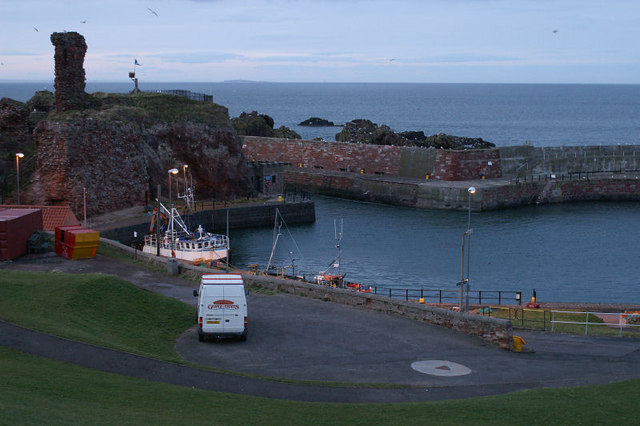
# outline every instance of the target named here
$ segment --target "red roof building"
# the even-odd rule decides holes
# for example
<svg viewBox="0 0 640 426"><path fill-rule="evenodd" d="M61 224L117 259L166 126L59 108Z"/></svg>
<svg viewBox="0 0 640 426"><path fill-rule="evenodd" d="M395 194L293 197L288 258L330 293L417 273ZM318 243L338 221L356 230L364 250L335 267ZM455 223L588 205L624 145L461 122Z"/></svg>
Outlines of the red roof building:
<svg viewBox="0 0 640 426"><path fill-rule="evenodd" d="M38 209L42 211L43 229L49 231L55 231L55 227L75 225L81 225L69 206L47 206L25 205L0 205L0 210L7 209Z"/></svg>

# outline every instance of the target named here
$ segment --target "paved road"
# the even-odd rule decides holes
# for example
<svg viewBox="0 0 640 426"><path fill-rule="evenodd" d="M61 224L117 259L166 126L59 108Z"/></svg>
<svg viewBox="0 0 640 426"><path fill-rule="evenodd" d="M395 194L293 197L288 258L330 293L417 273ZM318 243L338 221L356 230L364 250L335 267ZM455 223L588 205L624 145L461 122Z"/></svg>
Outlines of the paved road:
<svg viewBox="0 0 640 426"><path fill-rule="evenodd" d="M520 333L534 353L513 353L486 344L479 339L456 333L450 330L376 312L283 294L267 295L251 294L249 298L249 337L247 342L226 341L199 343L193 328L176 342L178 353L187 360L228 370L278 378L366 383L391 383L407 386L401 389L341 388L285 384L224 374L158 361L45 335L0 322L0 344L39 355L125 375L206 389L304 401L379 402L436 400L494 394L545 386L565 386L602 383L640 377L640 340L557 335L528 332ZM13 262L0 263L0 268L69 272L98 272L115 274L137 285L193 304L192 290L196 283L119 262L100 256L90 260L68 261L53 255L27 257Z"/></svg>

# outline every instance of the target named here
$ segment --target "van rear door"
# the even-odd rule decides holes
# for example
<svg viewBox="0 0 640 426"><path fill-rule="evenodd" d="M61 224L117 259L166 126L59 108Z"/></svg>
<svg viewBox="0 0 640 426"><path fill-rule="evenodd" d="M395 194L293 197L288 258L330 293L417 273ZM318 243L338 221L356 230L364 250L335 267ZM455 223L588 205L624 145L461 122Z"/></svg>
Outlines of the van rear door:
<svg viewBox="0 0 640 426"><path fill-rule="evenodd" d="M245 295L243 286L235 285L230 285L223 288L225 306L222 310L223 326L223 333L242 333L244 330L246 308Z"/></svg>

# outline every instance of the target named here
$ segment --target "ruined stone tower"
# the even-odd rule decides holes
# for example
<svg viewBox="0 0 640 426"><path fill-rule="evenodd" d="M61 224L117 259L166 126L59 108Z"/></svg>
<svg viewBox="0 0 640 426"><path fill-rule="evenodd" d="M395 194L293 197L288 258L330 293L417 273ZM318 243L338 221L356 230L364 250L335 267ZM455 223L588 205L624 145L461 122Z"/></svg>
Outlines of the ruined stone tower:
<svg viewBox="0 0 640 426"><path fill-rule="evenodd" d="M62 33L53 33L50 40L55 47L55 82L56 110L60 112L77 108L84 101L85 93L85 72L83 66L84 58L87 48L85 40L83 36L76 32L66 32Z"/></svg>

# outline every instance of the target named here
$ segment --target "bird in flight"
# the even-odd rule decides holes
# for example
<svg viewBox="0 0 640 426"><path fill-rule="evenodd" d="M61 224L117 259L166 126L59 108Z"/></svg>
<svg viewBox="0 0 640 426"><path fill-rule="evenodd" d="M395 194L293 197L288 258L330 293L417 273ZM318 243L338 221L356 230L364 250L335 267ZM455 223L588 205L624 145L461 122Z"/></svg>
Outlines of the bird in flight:
<svg viewBox="0 0 640 426"><path fill-rule="evenodd" d="M84 20L79 21L84 24L87 23L87 22L88 21Z"/></svg>
<svg viewBox="0 0 640 426"><path fill-rule="evenodd" d="M155 15L156 16L158 16L157 12L150 8L147 8L150 12L151 13Z"/></svg>
<svg viewBox="0 0 640 426"><path fill-rule="evenodd" d="M389 62L392 62L396 60L395 58L391 58L390 60L389 58Z"/></svg>
<svg viewBox="0 0 640 426"><path fill-rule="evenodd" d="M39 32L39 30L35 27L33 27L34 31Z"/></svg>
<svg viewBox="0 0 640 426"><path fill-rule="evenodd" d="M558 30L554 29L552 32L555 34L558 33Z"/></svg>

